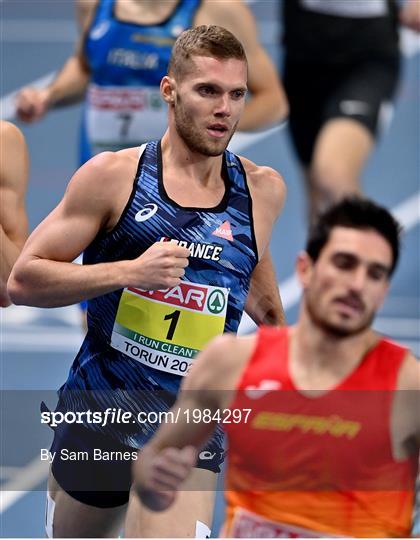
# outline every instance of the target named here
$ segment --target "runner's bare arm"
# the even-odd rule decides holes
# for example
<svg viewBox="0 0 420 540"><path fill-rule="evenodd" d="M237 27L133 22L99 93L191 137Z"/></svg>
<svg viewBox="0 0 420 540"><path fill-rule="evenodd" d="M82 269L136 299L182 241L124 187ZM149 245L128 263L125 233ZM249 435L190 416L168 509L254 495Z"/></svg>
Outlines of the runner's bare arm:
<svg viewBox="0 0 420 540"><path fill-rule="evenodd" d="M149 290L177 286L188 263L189 250L170 243L157 242L136 259L82 266L71 262L87 247L100 231L109 231L117 222L129 198L137 163L137 151L131 149L116 153L106 152L94 157L77 171L70 183L62 201L31 235L11 274L9 281L9 293L14 303L45 307L64 306L101 295L130 285Z"/></svg>
<svg viewBox="0 0 420 540"><path fill-rule="evenodd" d="M259 129L284 119L288 113L288 105L285 93L274 66L264 48L260 45L255 20L249 8L240 0L236 0L229 2L216 2L208 0L203 3L196 17L195 24L215 24L224 27L233 33L243 45L248 59L248 85L251 95L246 104L245 109L238 126L239 130L252 130Z"/></svg>
<svg viewBox="0 0 420 540"><path fill-rule="evenodd" d="M257 325L262 324L274 326L280 326L286 324L284 312L281 300L276 276L270 252L267 249L262 258L254 270L251 279L250 289L245 306L245 311L254 321Z"/></svg>
<svg viewBox="0 0 420 540"><path fill-rule="evenodd" d="M235 352L236 340L233 336L226 334L214 339L196 358L189 374L184 380L176 401L171 410L176 421L162 423L150 442L142 449L133 467L134 487L145 505L154 510L164 510L170 506L182 484L195 464L199 450L210 437L216 425L214 421L193 422L193 415L208 410L212 414L224 406L220 384L220 372L231 364L232 356Z"/></svg>
<svg viewBox="0 0 420 540"><path fill-rule="evenodd" d="M28 150L23 135L17 127L7 122L0 122L0 154L1 158L0 171L0 307L7 307L11 302L6 287L11 270L28 235L28 225L25 207L25 196L27 185L29 162Z"/></svg>
<svg viewBox="0 0 420 540"><path fill-rule="evenodd" d="M30 87L23 87L16 97L16 111L19 119L28 122L34 122L41 118L52 108L79 102L83 99L90 76L90 71L83 52L83 47L85 36L90 24L94 11L96 1L80 0L76 3L77 17L81 31L80 36L76 44L76 49L73 55L69 57L52 82L46 87L41 89Z"/></svg>
<svg viewBox="0 0 420 540"><path fill-rule="evenodd" d="M398 459L406 459L413 454L419 459L420 439L420 361L410 352L409 352L400 370L398 381L398 390L395 394L393 402L392 427L391 431L392 435L394 452L396 450ZM418 520L419 516L418 510L420 502L418 490L417 488L415 495L413 519L411 537L416 538L420 537ZM417 474L417 486L419 481L419 471Z"/></svg>
<svg viewBox="0 0 420 540"><path fill-rule="evenodd" d="M246 303L245 310L257 324L279 325L284 324L285 320L276 277L269 249L269 244L274 224L282 210L286 195L286 188L283 178L274 170L268 167L261 167L256 165L248 159L240 157L246 172L253 205L253 219L259 258L260 259L252 275L250 289Z"/></svg>
<svg viewBox="0 0 420 540"><path fill-rule="evenodd" d="M98 0L75 0L76 19L82 39L84 38L83 34L85 34L91 23L95 14L95 11L98 5ZM80 51L82 44L82 40L79 40L78 44L78 50Z"/></svg>
<svg viewBox="0 0 420 540"><path fill-rule="evenodd" d="M393 423L397 430L402 430L404 435L398 437L407 441L409 448L414 442L419 450L420 445L420 361L410 352L408 352L400 371L398 379L398 391L394 400L394 410Z"/></svg>

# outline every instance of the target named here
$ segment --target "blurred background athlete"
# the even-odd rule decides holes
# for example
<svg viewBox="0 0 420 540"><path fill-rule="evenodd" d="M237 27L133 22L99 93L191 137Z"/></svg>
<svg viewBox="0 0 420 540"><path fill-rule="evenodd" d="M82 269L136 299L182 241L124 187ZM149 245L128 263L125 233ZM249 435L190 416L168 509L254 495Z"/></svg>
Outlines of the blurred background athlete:
<svg viewBox="0 0 420 540"><path fill-rule="evenodd" d="M76 5L81 34L75 53L69 58L53 82L44 89L25 88L17 95L17 113L20 119L29 122L39 120L50 108L80 101L86 96L80 139L80 162L83 163L95 154L105 150L115 151L161 137L164 133L167 121L167 108L160 95L159 84L166 72L172 46L180 33L187 28L204 24L220 25L231 31L244 45L249 64L248 86L251 94L239 126L240 131L258 129L284 118L287 113L287 103L273 64L258 41L255 21L249 9L239 0L231 2L216 2L209 0L123 0L79 0Z"/></svg>
<svg viewBox="0 0 420 540"><path fill-rule="evenodd" d="M398 81L400 60L398 41L398 22L416 31L420 30L420 0L407 0L399 12L395 0L288 0L283 2L284 44L285 49L284 72L284 84L290 106L289 124L292 141L305 175L310 221L314 221L318 212L343 195L360 191L359 179L364 165L374 146L376 138L390 113L390 104L394 96Z"/></svg>

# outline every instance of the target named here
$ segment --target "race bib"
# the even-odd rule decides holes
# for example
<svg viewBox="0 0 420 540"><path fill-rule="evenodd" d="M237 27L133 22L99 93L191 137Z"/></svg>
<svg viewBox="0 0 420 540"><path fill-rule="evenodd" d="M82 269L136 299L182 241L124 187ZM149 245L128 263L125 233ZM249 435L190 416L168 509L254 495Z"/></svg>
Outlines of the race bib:
<svg viewBox="0 0 420 540"><path fill-rule="evenodd" d="M181 282L178 286L168 289L156 291L146 291L130 287L123 290L118 308L111 339L111 346L143 364L161 371L182 376L186 375L197 353L214 337L223 333L225 324L229 291L225 288L187 282Z"/></svg>
<svg viewBox="0 0 420 540"><path fill-rule="evenodd" d="M337 537L326 534L287 524L272 521L265 518L254 513L241 508L236 508L229 536L237 538L306 538Z"/></svg>
<svg viewBox="0 0 420 540"><path fill-rule="evenodd" d="M87 134L93 155L108 150L115 151L153 139L159 139L165 131L167 124L167 108L160 95L159 88L153 87L109 87L105 88L91 84L87 93L86 123Z"/></svg>

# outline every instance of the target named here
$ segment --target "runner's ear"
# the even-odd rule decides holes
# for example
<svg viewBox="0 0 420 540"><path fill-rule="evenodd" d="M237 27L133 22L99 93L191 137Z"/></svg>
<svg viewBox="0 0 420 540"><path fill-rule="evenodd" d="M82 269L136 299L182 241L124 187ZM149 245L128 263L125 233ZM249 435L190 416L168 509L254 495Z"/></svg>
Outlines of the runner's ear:
<svg viewBox="0 0 420 540"><path fill-rule="evenodd" d="M308 284L310 277L313 264L312 260L306 252L301 251L298 256L296 262L295 270L299 280L303 288Z"/></svg>
<svg viewBox="0 0 420 540"><path fill-rule="evenodd" d="M173 104L175 100L175 86L176 84L173 78L168 76L164 76L161 81L160 88L161 95L165 102L169 104Z"/></svg>

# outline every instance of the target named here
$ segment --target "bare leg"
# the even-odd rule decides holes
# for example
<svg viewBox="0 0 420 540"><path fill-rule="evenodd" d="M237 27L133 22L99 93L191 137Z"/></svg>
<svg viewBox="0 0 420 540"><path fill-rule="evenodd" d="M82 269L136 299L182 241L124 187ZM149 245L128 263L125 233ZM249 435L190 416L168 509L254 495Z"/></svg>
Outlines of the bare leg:
<svg viewBox="0 0 420 540"><path fill-rule="evenodd" d="M61 488L50 471L48 483L48 492L54 502L54 509L53 518L47 516L47 524L49 519L53 519L52 524L52 529L53 537L92 538L116 538L121 530L127 505L120 506L113 508L99 508L82 503L74 499Z"/></svg>
<svg viewBox="0 0 420 540"><path fill-rule="evenodd" d="M209 471L201 469L194 469L190 477L185 484L184 490L179 492L175 503L167 510L163 512L153 512L144 507L135 493L131 491L125 526L125 538L131 538L141 537L146 538L178 537L195 538L197 521L203 522L210 530L213 514L214 500L217 475ZM198 486L204 491L197 491Z"/></svg>
<svg viewBox="0 0 420 540"><path fill-rule="evenodd" d="M370 132L359 122L345 118L338 118L329 121L322 128L317 138L311 164L307 176L308 183L309 207L310 222L312 223L319 212L324 210L328 205L348 194L361 192L359 179L364 165L373 147L374 140Z"/></svg>

